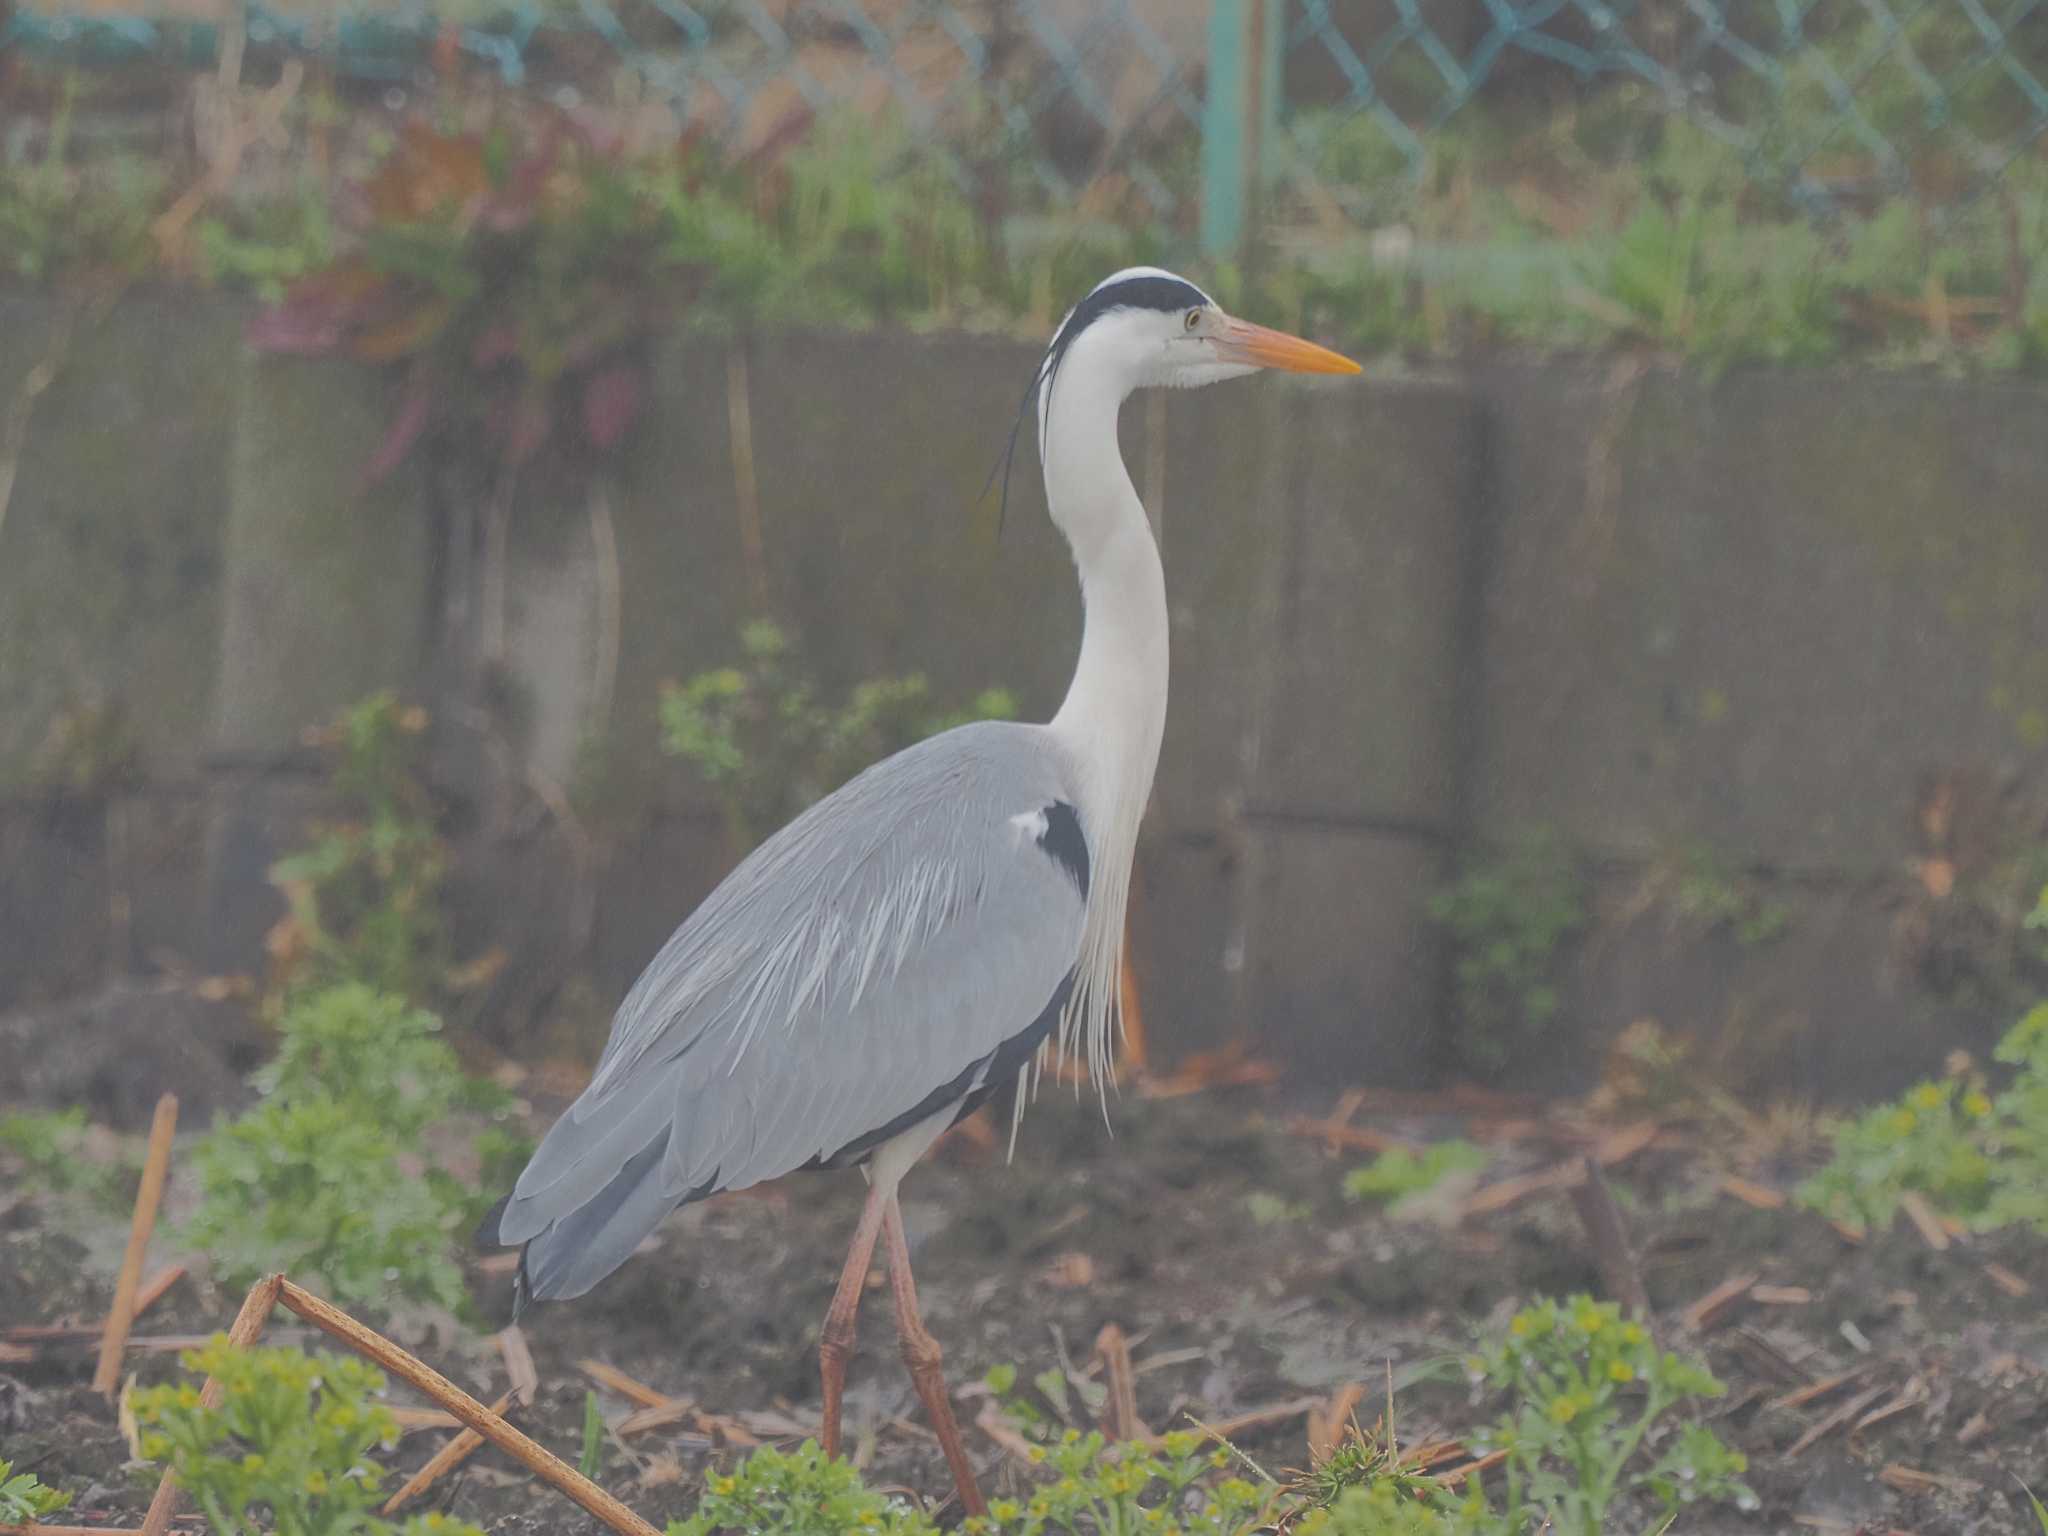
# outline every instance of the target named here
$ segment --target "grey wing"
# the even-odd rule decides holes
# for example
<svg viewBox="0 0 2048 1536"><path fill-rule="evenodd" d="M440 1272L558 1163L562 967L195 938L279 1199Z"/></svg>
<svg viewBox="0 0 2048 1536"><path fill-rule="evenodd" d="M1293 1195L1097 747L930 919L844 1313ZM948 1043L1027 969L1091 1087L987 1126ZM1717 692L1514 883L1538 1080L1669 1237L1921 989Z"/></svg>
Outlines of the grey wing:
<svg viewBox="0 0 2048 1536"><path fill-rule="evenodd" d="M880 763L810 809L754 852L677 931L623 1001L592 1083L541 1143L498 1219L499 1241L526 1244L524 1288L535 1297L579 1295L615 1268L668 1211L686 1199L856 1157L890 1135L990 1087L1021 1065L1052 1023L1069 989L1087 904L1088 854L1066 765L1041 728L985 723L945 733Z"/></svg>

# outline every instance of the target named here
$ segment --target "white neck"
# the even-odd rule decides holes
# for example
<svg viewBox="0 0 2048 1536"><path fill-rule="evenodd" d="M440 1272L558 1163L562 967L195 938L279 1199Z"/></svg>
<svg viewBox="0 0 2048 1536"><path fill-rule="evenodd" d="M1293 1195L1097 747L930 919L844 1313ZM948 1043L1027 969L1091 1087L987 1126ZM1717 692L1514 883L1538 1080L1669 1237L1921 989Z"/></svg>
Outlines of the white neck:
<svg viewBox="0 0 2048 1536"><path fill-rule="evenodd" d="M1126 904L1138 828L1151 788L1163 734L1168 686L1168 621L1162 565L1146 514L1119 453L1116 417L1130 385L1084 332L1064 357L1049 401L1041 403L1040 442L1049 511L1072 548L1084 596L1084 633L1077 667L1065 700L1049 726L1075 763L1083 781L1080 815L1091 849L1090 896L1076 986L1060 1033L1064 1053L1084 1052L1098 1082L1107 1071L1110 1023L1116 1012Z"/></svg>

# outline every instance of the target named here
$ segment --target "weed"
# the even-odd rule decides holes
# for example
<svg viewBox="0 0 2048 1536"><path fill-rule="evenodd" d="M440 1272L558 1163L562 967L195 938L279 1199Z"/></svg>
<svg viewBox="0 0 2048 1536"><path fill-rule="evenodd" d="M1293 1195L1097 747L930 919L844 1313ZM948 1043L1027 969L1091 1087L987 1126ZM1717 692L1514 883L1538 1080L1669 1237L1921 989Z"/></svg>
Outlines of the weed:
<svg viewBox="0 0 2048 1536"><path fill-rule="evenodd" d="M70 1495L42 1484L37 1476L30 1472L14 1473L10 1462L0 1457L0 1524L28 1524L66 1508L70 1502Z"/></svg>
<svg viewBox="0 0 2048 1536"><path fill-rule="evenodd" d="M1256 1226L1265 1227L1297 1224L1308 1220L1313 1213L1307 1202L1290 1202L1267 1191L1255 1191L1245 1197L1246 1210Z"/></svg>
<svg viewBox="0 0 2048 1536"><path fill-rule="evenodd" d="M238 1287L271 1270L287 1270L306 1282L318 1284L342 1305L387 1304L393 1296L459 1309L465 1304L464 1278L448 1253L469 1202L447 1198L437 1180L422 1180L401 1161L406 1148L387 1129L360 1119L331 1099L319 1098L301 1103L268 1102L208 1136L192 1154L203 1200L183 1239L207 1253L223 1283Z"/></svg>
<svg viewBox="0 0 2048 1536"><path fill-rule="evenodd" d="M381 691L348 708L328 727L309 733L309 739L336 754L335 788L347 809L347 818L320 826L314 846L276 862L269 877L285 894L291 913L288 927L272 937L271 950L278 963L277 991L296 983L353 980L408 997L431 996L445 978L448 954L440 897L448 860L419 767L427 714Z"/></svg>
<svg viewBox="0 0 2048 1536"><path fill-rule="evenodd" d="M58 280L103 274L129 275L142 270L153 256L148 227L164 189L162 174L130 155L116 155L101 163L71 164L71 131L79 93L79 76L75 71L65 75L40 158L30 161L14 161L0 154L0 274L19 280Z"/></svg>
<svg viewBox="0 0 2048 1536"><path fill-rule="evenodd" d="M39 1184L53 1192L79 1194L111 1209L126 1209L131 1202L135 1168L131 1160L111 1160L95 1155L88 1145L92 1133L82 1108L44 1113L12 1113L0 1116L0 1155L21 1165L24 1183Z"/></svg>
<svg viewBox="0 0 2048 1536"><path fill-rule="evenodd" d="M1874 1108L1836 1127L1831 1160L1796 1191L1800 1202L1857 1227L1880 1227L1892 1221L1904 1193L1919 1193L1943 1214L1982 1230L2022 1224L2048 1234L2048 1062L2048 1002L2032 1008L2001 1040L1994 1055L2015 1071L2007 1087L1993 1097L1978 1074L1965 1070L1943 1081L1921 1082L1895 1101Z"/></svg>
<svg viewBox="0 0 2048 1536"><path fill-rule="evenodd" d="M1756 1497L1740 1480L1746 1461L1702 1424L1686 1424L1649 1467L1637 1466L1646 1437L1670 1409L1686 1401L1719 1396L1725 1389L1705 1368L1660 1349L1642 1325L1622 1318L1618 1307L1582 1295L1560 1302L1544 1299L1512 1318L1505 1339L1487 1348L1477 1365L1487 1384L1511 1393L1510 1408L1488 1436L1491 1444L1507 1451L1504 1498L1510 1515L1529 1505L1561 1536L1600 1536L1618 1499L1633 1491L1649 1495L1667 1519L1687 1504L1727 1499L1754 1509Z"/></svg>
<svg viewBox="0 0 2048 1536"><path fill-rule="evenodd" d="M669 1523L667 1536L710 1536L717 1532L758 1533L762 1536L838 1536L857 1531L873 1536L936 1536L936 1526L922 1513L864 1487L857 1472L845 1462L826 1458L813 1441L787 1454L765 1447L753 1453L734 1473L709 1475L698 1509L687 1521Z"/></svg>
<svg viewBox="0 0 2048 1536"><path fill-rule="evenodd" d="M300 994L280 1021L279 1054L253 1079L265 1098L254 1110L208 1135L192 1154L203 1197L185 1238L208 1252L224 1279L238 1285L277 1267L318 1279L342 1303L384 1303L395 1296L461 1310L468 1305L460 1271L450 1256L451 1238L480 1215L489 1197L425 1160L421 1138L459 1112L497 1113L508 1106L502 1090L464 1075L433 1014L357 982ZM483 1190L502 1187L504 1167L526 1151L520 1140L494 1128L478 1138L477 1153L489 1172Z"/></svg>
<svg viewBox="0 0 2048 1536"><path fill-rule="evenodd" d="M1770 944L1783 936L1791 925L1790 908L1781 900L1766 895L1759 882L1730 870L1714 850L1704 845L1690 845L1678 853L1670 897L1673 913L1680 921L1706 931L1727 931L1745 948Z"/></svg>
<svg viewBox="0 0 2048 1536"><path fill-rule="evenodd" d="M597 1395L594 1391L586 1390L582 1431L582 1444L578 1464L578 1472L586 1478L594 1480L602 1474L604 1459L604 1445L605 1427Z"/></svg>
<svg viewBox="0 0 2048 1536"><path fill-rule="evenodd" d="M1372 1163L1348 1173L1344 1182L1345 1191L1352 1199L1396 1202L1434 1187L1443 1178L1454 1173L1475 1172L1484 1167L1489 1158L1482 1149L1460 1138L1430 1144L1419 1157L1404 1147L1393 1147L1379 1154Z"/></svg>
<svg viewBox="0 0 2048 1536"><path fill-rule="evenodd" d="M192 1383L167 1384L139 1391L132 1399L144 1456L168 1464L175 1479L193 1498L217 1536L253 1536L264 1529L286 1536L482 1536L477 1527L436 1515L418 1516L399 1528L374 1516L384 1474L369 1452L396 1444L399 1426L377 1397L385 1388L382 1373L354 1357L329 1354L310 1356L291 1348L240 1349L218 1334L205 1346L180 1356L188 1372L215 1377L223 1389L219 1406L208 1408Z"/></svg>
<svg viewBox="0 0 2048 1536"><path fill-rule="evenodd" d="M1467 868L1452 885L1431 897L1431 916L1449 931L1455 948L1458 1011L1457 1050L1469 1066L1492 1073L1505 1069L1544 1035L1560 1008L1558 982L1565 946L1587 921L1583 882L1571 851L1557 835L1542 828L1517 838L1497 860Z"/></svg>
<svg viewBox="0 0 2048 1536"><path fill-rule="evenodd" d="M664 751L684 760L720 798L735 846L742 851L870 763L939 730L973 719L1005 719L1014 716L1015 700L1003 689L987 689L962 709L934 712L923 676L872 679L855 685L841 704L827 703L786 633L772 621L756 619L741 628L742 665L708 671L662 690L660 709Z"/></svg>

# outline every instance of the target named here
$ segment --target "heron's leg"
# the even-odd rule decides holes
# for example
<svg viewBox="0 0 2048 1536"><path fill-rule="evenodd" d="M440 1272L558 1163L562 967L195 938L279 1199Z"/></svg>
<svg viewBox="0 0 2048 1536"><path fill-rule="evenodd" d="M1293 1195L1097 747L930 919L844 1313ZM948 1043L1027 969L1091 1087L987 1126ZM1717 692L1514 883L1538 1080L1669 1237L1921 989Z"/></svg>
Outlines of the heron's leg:
<svg viewBox="0 0 2048 1536"><path fill-rule="evenodd" d="M841 1405L847 1361L855 1343L857 1311L887 1203L879 1187L871 1185L822 1329L819 1351L823 1399L821 1443L827 1457L839 1455Z"/></svg>
<svg viewBox="0 0 2048 1536"><path fill-rule="evenodd" d="M900 1209L893 1189L887 1198L884 1225L895 1311L903 1356L954 1477L967 1516L986 1515L986 1507L964 1449L940 1368L942 1357L941 1346L924 1326L918 1305Z"/></svg>

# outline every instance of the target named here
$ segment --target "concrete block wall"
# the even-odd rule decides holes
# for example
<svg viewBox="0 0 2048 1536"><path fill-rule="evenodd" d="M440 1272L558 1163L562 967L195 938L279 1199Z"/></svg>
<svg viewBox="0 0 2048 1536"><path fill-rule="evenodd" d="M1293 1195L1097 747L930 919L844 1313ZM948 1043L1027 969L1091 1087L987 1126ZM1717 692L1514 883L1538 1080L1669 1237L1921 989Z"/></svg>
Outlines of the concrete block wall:
<svg viewBox="0 0 2048 1536"><path fill-rule="evenodd" d="M1582 1077L1614 1030L1646 1014L1730 1043L1816 1092L1852 1092L1986 1036L2000 1021L1928 999L1895 958L1929 776L1986 771L2021 796L2040 783L2048 734L2048 440L2030 429L2048 395L2020 385L1546 362L1491 365L1430 380L1260 381L1133 401L1122 425L1127 460L1161 530L1173 630L1173 705L1132 918L1152 1039L1166 1057L1241 1037L1313 1078L1412 1083L1443 1066L1449 964L1426 904L1465 851L1550 823L1592 855L1597 922L1576 960L1565 1023L1538 1071ZM368 488L360 475L391 405L388 379L337 364L255 358L239 342L240 312L180 295L136 298L76 328L52 386L36 404L0 548L0 1008L175 957L205 970L253 965L275 902L263 873L323 804L299 731L375 687L394 686L447 718L476 662L454 481L411 470ZM1036 352L984 338L800 336L765 342L663 341L644 428L599 481L531 479L513 510L503 670L491 680L514 782L560 790L602 760L587 890L572 899L568 841L531 821L465 854L457 921L468 940L515 934L521 958L487 1006L510 1019L575 966L610 1000L722 872L729 852L707 805L655 746L658 684L732 659L739 624L762 605L791 625L827 685L922 670L943 699L1002 683L1039 719L1056 705L1078 642L1079 604L1065 550L1044 517L1035 454L1020 455L1005 527L979 495ZM1696 846L1768 882L1791 916L1783 939L1760 947L1672 922L1655 881L1673 849ZM84 700L119 706L141 770L102 801L54 806L36 780L49 732ZM44 297L0 294L0 393L49 355L57 321ZM459 800L483 755L437 757ZM735 463L737 407L752 455Z"/></svg>

